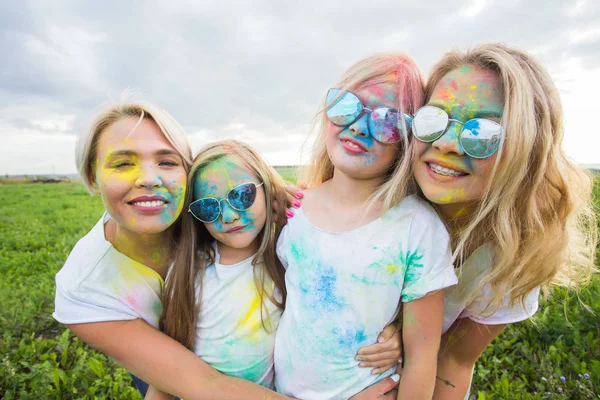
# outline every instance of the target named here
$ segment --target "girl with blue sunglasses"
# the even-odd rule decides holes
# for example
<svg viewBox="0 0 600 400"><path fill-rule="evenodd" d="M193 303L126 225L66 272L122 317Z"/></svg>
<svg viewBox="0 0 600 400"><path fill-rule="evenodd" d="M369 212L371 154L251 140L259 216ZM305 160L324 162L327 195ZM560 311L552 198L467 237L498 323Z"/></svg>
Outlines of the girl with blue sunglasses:
<svg viewBox="0 0 600 400"><path fill-rule="evenodd" d="M163 315L161 321L162 330L194 352L211 366L223 374L252 382L274 390L274 350L275 336L286 299L285 272L275 252L275 243L285 220L286 188L281 178L253 148L239 141L227 140L208 145L196 156L188 176L189 194L186 201L186 212L182 217L182 232L172 269L166 284ZM387 369L396 363L400 353L394 351L395 337L380 353L382 360L373 366ZM146 399L172 398L167 393L151 390ZM179 380L180 386L189 386L190 382ZM392 361L385 355L386 351L392 353ZM270 206L277 202L277 212Z"/></svg>
<svg viewBox="0 0 600 400"><path fill-rule="evenodd" d="M305 180L310 188L305 193L302 207L283 229L277 245L277 252L286 270L285 278L287 291L286 307L277 332L275 350L275 383L278 391L292 397L310 399L346 398L394 373L394 369L371 374L358 367L371 359L367 355L355 355L354 348L373 341L379 331L402 311L405 352L399 372L402 376L398 396L405 399L431 398L436 378L435 368L442 327L443 305L443 289L458 282L451 264L449 235L437 214L425 201L410 194L412 141L409 135L413 114L423 103L423 87L419 69L411 59L401 54L384 54L366 58L351 66L324 98L319 128Z"/></svg>

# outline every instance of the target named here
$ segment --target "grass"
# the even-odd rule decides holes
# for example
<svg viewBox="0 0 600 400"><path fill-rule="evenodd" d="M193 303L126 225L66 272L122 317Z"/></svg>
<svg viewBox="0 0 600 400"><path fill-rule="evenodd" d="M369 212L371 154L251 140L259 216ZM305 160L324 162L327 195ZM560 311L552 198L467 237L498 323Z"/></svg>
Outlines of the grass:
<svg viewBox="0 0 600 400"><path fill-rule="evenodd" d="M54 297L54 277L78 239L85 235L103 213L101 198L89 196L80 183L37 184L12 182L0 185L0 303L0 399L70 399L74 398L139 399L139 395L132 385L128 373L106 357L85 345L51 317ZM475 369L472 397L479 399L535 399L542 398L571 399L600 398L596 393L600 388L600 322L597 315L585 310L577 298L563 290L556 290L549 300L542 302L542 307L533 320L509 326L483 354ZM600 280L597 275L592 283L581 291L581 300L596 311L600 311ZM287 180L294 180L294 171L281 171ZM600 181L596 180L595 198L600 201Z"/></svg>

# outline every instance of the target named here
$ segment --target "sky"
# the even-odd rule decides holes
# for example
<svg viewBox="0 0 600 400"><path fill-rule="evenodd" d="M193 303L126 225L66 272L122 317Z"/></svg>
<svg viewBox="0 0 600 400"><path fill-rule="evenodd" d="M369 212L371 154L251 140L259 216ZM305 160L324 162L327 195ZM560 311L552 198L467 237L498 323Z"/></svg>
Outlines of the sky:
<svg viewBox="0 0 600 400"><path fill-rule="evenodd" d="M97 107L129 90L135 90L134 98L150 100L171 113L185 129L195 150L212 140L235 138L253 144L273 165L299 164L311 143L307 140L319 101L346 68L359 59L378 52L405 52L416 60L426 76L433 63L450 49L464 49L482 42L502 42L534 54L547 68L560 91L565 115L565 150L570 158L580 164L600 163L600 133L594 117L600 115L600 1L520 0L453 0L412 2L365 0L283 2L279 1L120 1L108 0L95 2L26 0L0 2L0 174L76 174L74 152L76 136L85 129Z"/></svg>

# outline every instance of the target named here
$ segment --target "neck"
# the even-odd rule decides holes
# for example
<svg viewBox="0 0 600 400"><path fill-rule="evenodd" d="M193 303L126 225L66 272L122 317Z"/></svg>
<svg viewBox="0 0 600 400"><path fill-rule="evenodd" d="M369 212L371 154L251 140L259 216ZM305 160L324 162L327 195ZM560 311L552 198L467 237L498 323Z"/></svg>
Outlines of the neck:
<svg viewBox="0 0 600 400"><path fill-rule="evenodd" d="M337 207L343 207L362 206L372 195L377 189L383 181L382 177L371 178L367 179L359 179L351 177L335 168L332 179L327 182L329 193L329 197L331 204Z"/></svg>
<svg viewBox="0 0 600 400"><path fill-rule="evenodd" d="M221 242L217 242L217 246L219 253L219 263L223 265L233 265L238 263L249 258L257 252L259 247L258 238L256 238L249 246L242 248L236 248L228 246Z"/></svg>
<svg viewBox="0 0 600 400"><path fill-rule="evenodd" d="M107 238L116 250L134 260L149 267L157 272L164 278L167 272L169 264L169 256L171 248L168 236L168 230L163 232L153 234L136 232L130 230L118 224L112 219L107 222L106 234Z"/></svg>

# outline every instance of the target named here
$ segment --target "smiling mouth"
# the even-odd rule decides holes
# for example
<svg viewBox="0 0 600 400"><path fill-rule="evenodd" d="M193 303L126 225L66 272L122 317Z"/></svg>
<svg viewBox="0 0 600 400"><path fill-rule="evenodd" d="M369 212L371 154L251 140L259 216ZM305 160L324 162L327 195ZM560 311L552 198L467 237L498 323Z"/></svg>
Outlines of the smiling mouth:
<svg viewBox="0 0 600 400"><path fill-rule="evenodd" d="M463 172L446 167L430 162L426 162L426 163L433 172L439 175L447 176L452 177L456 177L465 176L469 174Z"/></svg>
<svg viewBox="0 0 600 400"><path fill-rule="evenodd" d="M354 153L362 153L367 152L367 149L361 144L353 140L346 138L342 138L344 139L340 139L340 141L343 147L347 150Z"/></svg>
<svg viewBox="0 0 600 400"><path fill-rule="evenodd" d="M134 201L129 203L130 205L138 207L147 208L153 208L162 206L168 203L165 201Z"/></svg>
<svg viewBox="0 0 600 400"><path fill-rule="evenodd" d="M232 228L226 231L226 233L234 233L239 232L246 228L248 226L246 225L242 226L238 226L234 228Z"/></svg>

